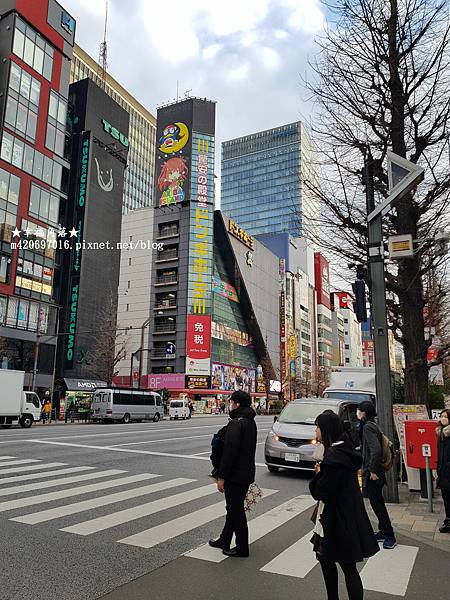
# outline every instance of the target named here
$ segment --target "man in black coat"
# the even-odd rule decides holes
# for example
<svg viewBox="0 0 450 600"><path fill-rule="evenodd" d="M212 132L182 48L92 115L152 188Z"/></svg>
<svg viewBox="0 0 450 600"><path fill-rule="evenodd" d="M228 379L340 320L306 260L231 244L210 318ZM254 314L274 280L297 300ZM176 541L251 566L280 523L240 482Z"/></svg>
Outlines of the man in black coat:
<svg viewBox="0 0 450 600"><path fill-rule="evenodd" d="M378 521L379 530L376 536L377 541L383 544L383 549L393 549L397 544L395 535L383 496L383 488L386 483L386 478L381 465L382 459L382 433L375 421L376 413L374 404L370 401L364 401L358 405L357 415L360 420L360 430L363 462L362 466L363 478L363 494L369 501Z"/></svg>
<svg viewBox="0 0 450 600"><path fill-rule="evenodd" d="M248 530L244 502L250 484L254 482L256 469L255 462L257 431L255 420L256 413L251 406L251 398L246 392L237 391L232 394L230 401L230 419L226 430L221 461L217 474L218 478L217 485L219 492L225 493L226 507L226 521L222 532L219 538L208 543L213 547L221 549L225 555L235 557L249 557ZM229 549L234 532L236 539L236 548Z"/></svg>

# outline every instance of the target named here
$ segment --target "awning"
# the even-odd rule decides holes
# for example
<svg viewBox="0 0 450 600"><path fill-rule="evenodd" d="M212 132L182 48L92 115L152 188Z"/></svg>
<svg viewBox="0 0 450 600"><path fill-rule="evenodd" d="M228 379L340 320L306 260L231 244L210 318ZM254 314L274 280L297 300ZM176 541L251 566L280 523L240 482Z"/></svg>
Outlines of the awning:
<svg viewBox="0 0 450 600"><path fill-rule="evenodd" d="M207 389L204 390L200 389L172 389L168 388L168 392L175 394L179 393L201 395L224 395L228 396L233 394L235 392L230 390L225 391L221 390ZM264 397L267 395L263 393L250 392L250 396L255 397Z"/></svg>
<svg viewBox="0 0 450 600"><path fill-rule="evenodd" d="M97 380L78 379L70 378L64 378L64 382L66 386L68 391L94 391L98 388L103 388L108 387L106 382Z"/></svg>

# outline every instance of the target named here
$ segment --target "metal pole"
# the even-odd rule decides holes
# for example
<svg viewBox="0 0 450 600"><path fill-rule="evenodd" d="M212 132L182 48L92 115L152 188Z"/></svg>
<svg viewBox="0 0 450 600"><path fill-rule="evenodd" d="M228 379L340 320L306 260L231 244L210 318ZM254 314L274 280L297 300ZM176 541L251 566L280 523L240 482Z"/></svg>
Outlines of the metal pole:
<svg viewBox="0 0 450 600"><path fill-rule="evenodd" d="M59 316L60 307L58 307L57 312L56 336L56 341L54 355L53 365L52 378L50 394L50 399L53 405L54 384L55 385L56 370L57 352L58 345L59 327L60 327ZM55 419L56 421L56 417L55 415Z"/></svg>
<svg viewBox="0 0 450 600"><path fill-rule="evenodd" d="M39 329L40 321L38 318L38 327L36 340L34 350L34 359L32 377L31 391L35 391L35 383L37 371L38 364L39 350L40 338L40 334Z"/></svg>
<svg viewBox="0 0 450 600"><path fill-rule="evenodd" d="M432 479L432 475L430 465L430 456L425 456L426 466L426 475L427 487L428 509L428 513L433 513L433 494Z"/></svg>
<svg viewBox="0 0 450 600"><path fill-rule="evenodd" d="M147 318L144 322L141 327L141 335L140 352L139 373L139 380L138 387L140 387L142 378L143 360L144 342L145 330L146 326L150 323L151 318Z"/></svg>
<svg viewBox="0 0 450 600"><path fill-rule="evenodd" d="M377 393L377 409L379 425L384 434L390 439L394 440L394 433L392 409L392 396L390 370L386 300L384 257L384 249L382 225L382 218L381 214L368 223L368 259L371 288L371 314L375 354L376 387ZM375 207L374 192L374 162L369 148L365 162L367 214L369 215ZM390 502L399 502L396 468L392 468L386 475L387 483L387 490L386 499Z"/></svg>

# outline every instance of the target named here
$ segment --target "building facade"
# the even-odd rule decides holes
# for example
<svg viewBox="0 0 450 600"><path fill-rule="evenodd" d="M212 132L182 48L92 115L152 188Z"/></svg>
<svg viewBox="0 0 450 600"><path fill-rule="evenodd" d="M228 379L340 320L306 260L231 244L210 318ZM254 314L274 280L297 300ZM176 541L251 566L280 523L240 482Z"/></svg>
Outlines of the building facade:
<svg viewBox="0 0 450 600"><path fill-rule="evenodd" d="M333 292L333 304L334 310L339 312L343 319L344 331L344 345L343 360L344 366L359 367L363 367L363 347L361 331L361 325L357 320L353 307L354 300L351 295L346 292Z"/></svg>
<svg viewBox="0 0 450 600"><path fill-rule="evenodd" d="M317 355L318 391L321 392L328 382L329 373L332 365L332 348L333 340L332 331L330 285L329 261L321 254L316 252L314 256L315 288L317 296Z"/></svg>
<svg viewBox="0 0 450 600"><path fill-rule="evenodd" d="M66 134L66 121L69 87L69 76L75 33L75 22L69 13L54 0L0 0L0 127L1 139L0 162L0 341L3 367L26 371L25 385L43 391L51 387L56 343L55 333L61 284L61 266L57 257L58 229L67 206L69 189L69 140Z"/></svg>
<svg viewBox="0 0 450 600"><path fill-rule="evenodd" d="M129 137L129 147L128 162L125 177L123 201L123 213L127 214L131 210L152 206L155 148L156 118L146 109L107 72L105 82L100 78L100 66L79 46L75 45L70 74L71 82L75 82L88 77L105 90L108 95L130 115Z"/></svg>
<svg viewBox="0 0 450 600"><path fill-rule="evenodd" d="M320 202L311 190L319 186L314 147L301 121L272 129L224 142L222 148L221 193L221 209L252 235L286 232L295 237L305 236L317 246L320 236Z"/></svg>

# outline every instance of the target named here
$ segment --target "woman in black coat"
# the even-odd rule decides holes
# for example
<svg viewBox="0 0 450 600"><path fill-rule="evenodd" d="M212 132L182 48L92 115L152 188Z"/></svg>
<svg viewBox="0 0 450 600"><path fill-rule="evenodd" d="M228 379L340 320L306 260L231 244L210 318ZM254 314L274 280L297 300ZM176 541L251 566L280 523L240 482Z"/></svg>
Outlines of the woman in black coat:
<svg viewBox="0 0 450 600"><path fill-rule="evenodd" d="M338 600L338 579L337 562L344 573L349 600L363 600L363 586L355 564L374 555L379 549L374 533L364 506L357 475L362 463L361 455L354 450L348 438L344 434L342 423L339 417L331 411L327 411L319 416L316 421L316 432L317 440L323 443L325 450L323 461L316 466L316 474L310 483L310 490L313 498L319 501L316 520L312 542L322 569L329 600Z"/></svg>
<svg viewBox="0 0 450 600"><path fill-rule="evenodd" d="M437 472L438 476L437 485L440 489L444 503L446 517L443 524L439 530L442 533L450 533L450 410L443 410L440 415L439 424L436 432L438 439L438 459Z"/></svg>

